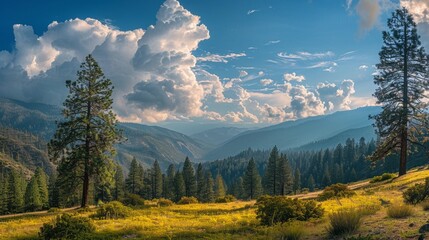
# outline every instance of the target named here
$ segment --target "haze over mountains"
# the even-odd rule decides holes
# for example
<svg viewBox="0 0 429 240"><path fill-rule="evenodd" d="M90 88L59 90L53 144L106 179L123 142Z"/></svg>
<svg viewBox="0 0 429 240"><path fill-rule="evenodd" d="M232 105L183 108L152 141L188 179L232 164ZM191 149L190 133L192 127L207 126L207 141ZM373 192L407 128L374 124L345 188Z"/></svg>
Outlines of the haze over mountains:
<svg viewBox="0 0 429 240"><path fill-rule="evenodd" d="M134 156L146 167L152 164L156 158L164 170L170 164L183 162L187 155L195 162L216 160L235 155L249 148L262 150L272 148L275 144L282 150L297 148L309 150L317 150L321 148L333 147L340 143L344 143L347 138L359 139L361 136L367 139L376 138L368 116L380 112L380 107L364 107L355 110L338 112L328 115L311 117L294 121L290 121L255 130L233 127L225 127L215 128L197 133L190 136L171 130L162 127L131 123L120 123L120 127L123 131L126 141L117 145L118 154L117 161L127 170L131 161ZM55 131L55 121L61 119L60 108L56 106L41 104L28 103L10 99L0 99L0 126L11 128L37 136L47 142ZM42 162L39 157L39 163L24 164L25 167L33 168Z"/></svg>

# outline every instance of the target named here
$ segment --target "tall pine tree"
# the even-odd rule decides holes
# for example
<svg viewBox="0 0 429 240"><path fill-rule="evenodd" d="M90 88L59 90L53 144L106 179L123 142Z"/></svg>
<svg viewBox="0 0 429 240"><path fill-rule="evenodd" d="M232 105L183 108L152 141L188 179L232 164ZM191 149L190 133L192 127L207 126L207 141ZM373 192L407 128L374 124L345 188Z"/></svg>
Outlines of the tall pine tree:
<svg viewBox="0 0 429 240"><path fill-rule="evenodd" d="M185 195L189 197L192 196L196 196L197 187L196 183L195 172L194 174L194 169L191 162L187 156L184 163L182 174L183 172L183 177L185 185Z"/></svg>
<svg viewBox="0 0 429 240"><path fill-rule="evenodd" d="M278 188L277 190L278 185L278 181L277 176L278 175L277 166L279 158L279 152L277 146L275 146L272 150L269 157L264 177L263 181L264 187L265 192L270 195L277 195L278 193Z"/></svg>
<svg viewBox="0 0 429 240"><path fill-rule="evenodd" d="M157 160L155 160L152 170L152 198L159 198L162 196L163 182L162 173L160 167L160 166Z"/></svg>
<svg viewBox="0 0 429 240"><path fill-rule="evenodd" d="M248 163L246 171L243 177L244 198L247 199L255 199L259 197L260 196L262 192L261 181L255 162L253 158L251 158Z"/></svg>
<svg viewBox="0 0 429 240"><path fill-rule="evenodd" d="M412 16L406 8L396 10L388 20L388 26L389 30L383 32L383 45L379 54L380 58L380 63L376 65L379 73L374 77L374 82L378 87L373 95L377 98L377 103L382 104L382 111L379 115L372 116L375 120L375 124L380 140L376 150L371 157L372 160L378 160L383 159L393 153L399 153L399 176L406 174L407 168L407 160L411 145L419 147L426 139L423 135L428 133L429 123L426 110L428 106L427 97L427 92L429 89L427 56L424 49L421 44L415 23Z"/></svg>

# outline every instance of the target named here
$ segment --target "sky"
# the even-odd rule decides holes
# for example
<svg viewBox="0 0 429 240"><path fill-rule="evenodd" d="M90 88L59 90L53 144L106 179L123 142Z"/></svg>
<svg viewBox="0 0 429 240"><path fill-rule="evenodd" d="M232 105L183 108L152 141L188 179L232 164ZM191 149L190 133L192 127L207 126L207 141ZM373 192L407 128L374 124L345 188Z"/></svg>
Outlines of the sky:
<svg viewBox="0 0 429 240"><path fill-rule="evenodd" d="M423 45L429 47L429 21L426 15L429 8L429 0L221 0L167 0L123 1L21 1L5 1L0 9L0 96L27 101L61 105L67 95L65 80L76 78L76 71L86 55L92 54L99 63L105 74L114 84L114 109L120 121L133 122L165 126L181 131L198 126L211 126L232 125L242 127L261 126L375 104L373 76L382 44L382 31L386 29L386 22L392 11L399 6L407 7L416 20Z"/></svg>

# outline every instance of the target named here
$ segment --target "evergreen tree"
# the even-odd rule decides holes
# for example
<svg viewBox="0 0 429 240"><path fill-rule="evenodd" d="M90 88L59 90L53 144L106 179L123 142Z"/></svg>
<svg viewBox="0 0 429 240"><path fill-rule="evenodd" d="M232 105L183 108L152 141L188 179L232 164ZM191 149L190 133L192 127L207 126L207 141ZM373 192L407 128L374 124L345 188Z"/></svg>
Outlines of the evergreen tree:
<svg viewBox="0 0 429 240"><path fill-rule="evenodd" d="M243 178L244 198L247 199L255 199L259 197L262 191L261 182L260 178L255 162L253 158L252 157L248 163L246 171Z"/></svg>
<svg viewBox="0 0 429 240"><path fill-rule="evenodd" d="M187 156L184 163L182 174L183 172L183 177L185 184L185 196L189 196L188 197L192 196L196 196L197 187L196 183L195 172L194 174L194 169L191 162Z"/></svg>
<svg viewBox="0 0 429 240"><path fill-rule="evenodd" d="M263 180L264 186L264 190L267 194L272 195L276 195L278 194L277 185L278 187L277 172L277 165L279 157L279 153L277 147L275 146L272 150L269 157L264 177L264 182Z"/></svg>
<svg viewBox="0 0 429 240"><path fill-rule="evenodd" d="M175 175L174 183L175 189L175 200L176 202L180 200L184 195L185 197L186 192L185 188L185 184L182 173L181 174L178 170Z"/></svg>
<svg viewBox="0 0 429 240"><path fill-rule="evenodd" d="M197 169L196 179L197 179L197 197L201 202L203 199L203 195L205 180L204 175L204 171L201 163L199 163Z"/></svg>
<svg viewBox="0 0 429 240"><path fill-rule="evenodd" d="M24 202L23 179L21 175L16 171L15 170L11 170L9 177L8 186L9 184L8 193L8 212L15 213L21 212L23 210L24 206Z"/></svg>
<svg viewBox="0 0 429 240"><path fill-rule="evenodd" d="M172 164L170 164L167 170L167 174L164 189L166 189L165 193L164 194L165 198L169 199L174 200L176 195L175 194L175 176L176 170L174 165Z"/></svg>
<svg viewBox="0 0 429 240"><path fill-rule="evenodd" d="M113 193L113 199L115 200L119 200L123 198L125 194L125 183L123 171L122 167L118 164L116 165L115 174L115 183Z"/></svg>
<svg viewBox="0 0 429 240"><path fill-rule="evenodd" d="M77 181L81 181L82 190L81 207L86 207L88 204L88 196L90 180L93 175L98 174L104 169L103 166L110 161L115 152L113 145L119 141L119 132L116 127L117 120L115 115L112 110L112 93L113 89L111 81L105 77L100 67L92 56L88 55L77 73L78 77L75 81L66 80L66 85L69 90L69 94L64 103L64 108L63 112L64 118L63 122L58 123L56 132L49 144L49 151L52 159L59 162L59 173L66 182Z"/></svg>
<svg viewBox="0 0 429 240"><path fill-rule="evenodd" d="M49 184L48 188L49 194L49 206L52 207L60 207L60 192L59 185L57 181L57 177L56 174L52 174L49 179Z"/></svg>
<svg viewBox="0 0 429 240"><path fill-rule="evenodd" d="M43 205L40 194L39 189L37 177L35 174L30 180L30 181L27 185L26 191L25 194L25 210L28 211L34 211L41 210L43 206Z"/></svg>
<svg viewBox="0 0 429 240"><path fill-rule="evenodd" d="M221 175L219 174L217 174L215 181L214 187L215 199L225 197L226 193L226 191L224 181Z"/></svg>
<svg viewBox="0 0 429 240"><path fill-rule="evenodd" d="M210 171L207 171L205 178L204 192L203 196L204 202L214 202L215 200L214 184L212 176Z"/></svg>
<svg viewBox="0 0 429 240"><path fill-rule="evenodd" d="M300 170L297 168L296 167L294 174L293 186L293 190L295 194L300 190L301 186L301 177Z"/></svg>
<svg viewBox="0 0 429 240"><path fill-rule="evenodd" d="M311 193L312 192L315 190L315 182L313 176L314 175L310 175L308 179L308 181L307 185Z"/></svg>
<svg viewBox="0 0 429 240"><path fill-rule="evenodd" d="M243 199L244 197L244 189L243 180L240 176L238 179L233 185L231 194L237 198L238 199Z"/></svg>
<svg viewBox="0 0 429 240"><path fill-rule="evenodd" d="M288 160L285 155L282 154L280 158L278 160L277 175L278 175L277 179L278 187L277 187L279 196L280 195L285 195L289 194L292 190L293 181L292 178L292 171Z"/></svg>
<svg viewBox="0 0 429 240"><path fill-rule="evenodd" d="M8 209L8 205L9 181L9 175L5 172L3 172L3 167L1 172L0 179L0 214L5 214L9 212Z"/></svg>
<svg viewBox="0 0 429 240"><path fill-rule="evenodd" d="M37 183L39 193L40 201L42 205L42 209L43 208L47 209L49 206L49 199L48 182L46 173L44 172L42 168L38 167L36 169L34 177Z"/></svg>
<svg viewBox="0 0 429 240"><path fill-rule="evenodd" d="M326 186L324 187L331 185L332 181L331 183L331 177L329 171L327 167L326 166L323 174L322 182L323 186Z"/></svg>
<svg viewBox="0 0 429 240"><path fill-rule="evenodd" d="M142 173L139 168L139 164L138 164L136 159L135 156L132 160L130 167L129 173L125 183L126 185L126 190L130 193L135 194L139 193L142 186L142 177L143 179Z"/></svg>
<svg viewBox="0 0 429 240"><path fill-rule="evenodd" d="M153 188L153 169L147 169L145 172L140 164L139 167L139 171L138 171L142 177L142 186L139 193L143 198L148 199L152 199L154 198L153 193L152 186Z"/></svg>
<svg viewBox="0 0 429 240"><path fill-rule="evenodd" d="M163 187L162 182L163 184L162 173L160 167L160 166L157 160L154 161L152 172L152 198L160 198L162 195L162 191Z"/></svg>
<svg viewBox="0 0 429 240"><path fill-rule="evenodd" d="M376 65L379 73L374 77L374 82L378 87L373 95L377 98L377 103L382 104L382 111L379 115L372 116L375 120L375 124L380 141L375 152L371 157L372 161L383 159L393 153L399 153L399 176L406 174L407 169L406 164L411 145L418 147L428 139L422 135L428 132L429 124L426 110L428 106L427 97L427 92L429 89L427 56L424 49L421 44L415 23L412 16L405 7L392 13L392 17L388 21L388 31L383 31L383 45L379 54L380 58L380 63Z"/></svg>

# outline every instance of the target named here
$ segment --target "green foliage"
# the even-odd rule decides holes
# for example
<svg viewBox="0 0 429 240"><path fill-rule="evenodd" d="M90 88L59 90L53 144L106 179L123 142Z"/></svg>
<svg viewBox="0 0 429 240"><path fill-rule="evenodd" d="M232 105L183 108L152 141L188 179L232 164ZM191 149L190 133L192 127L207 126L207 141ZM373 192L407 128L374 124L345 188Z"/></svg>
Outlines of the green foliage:
<svg viewBox="0 0 429 240"><path fill-rule="evenodd" d="M263 179L263 185L265 193L269 195L277 195L278 193L277 184L278 186L277 171L278 173L277 167L278 161L280 157L279 154L278 148L275 146L272 150L268 159L268 161L267 165Z"/></svg>
<svg viewBox="0 0 429 240"><path fill-rule="evenodd" d="M270 235L272 235L273 239L292 240L298 240L303 238L305 234L305 229L303 225L297 222L289 222L291 223L286 223L276 224L272 229Z"/></svg>
<svg viewBox="0 0 429 240"><path fill-rule="evenodd" d="M44 172L42 168L38 167L35 172L34 178L35 178L37 183L39 195L42 207L43 208L45 209L49 207L49 199L48 182L46 173Z"/></svg>
<svg viewBox="0 0 429 240"><path fill-rule="evenodd" d="M42 226L40 230L39 235L42 239L49 240L58 240L62 239L69 240L77 240L82 239L86 235L95 231L95 226L89 218L83 217L78 217L72 216L68 214L64 214L57 217L53 223L46 223Z"/></svg>
<svg viewBox="0 0 429 240"><path fill-rule="evenodd" d="M56 207L51 207L53 208L48 209L48 213L57 213L61 212L61 209Z"/></svg>
<svg viewBox="0 0 429 240"><path fill-rule="evenodd" d="M305 200L293 199L281 196L263 196L256 201L257 209L256 211L257 217L263 225L273 225L279 223L287 222L293 220L305 221L311 218L319 218L323 216L324 210L321 205L316 202L312 200Z"/></svg>
<svg viewBox="0 0 429 240"><path fill-rule="evenodd" d="M126 194L124 198L123 198L121 202L123 202L125 205L130 206L134 208L140 208L144 207L145 203L144 199L140 196L136 194L129 193L127 194Z"/></svg>
<svg viewBox="0 0 429 240"><path fill-rule="evenodd" d="M115 185L113 191L113 199L115 200L119 200L123 198L125 194L125 184L123 171L122 167L118 164L116 166L114 180L115 178Z"/></svg>
<svg viewBox="0 0 429 240"><path fill-rule="evenodd" d="M31 179L27 186L25 194L25 207L26 211L34 211L41 210L43 206L42 203L38 185L38 182L35 174Z"/></svg>
<svg viewBox="0 0 429 240"><path fill-rule="evenodd" d="M195 197L189 197L183 196L178 202L178 204L194 204L198 203L198 199Z"/></svg>
<svg viewBox="0 0 429 240"><path fill-rule="evenodd" d="M243 178L244 198L247 199L256 199L262 194L262 190L261 179L258 172L255 162L253 158L252 157L248 163L246 171Z"/></svg>
<svg viewBox="0 0 429 240"><path fill-rule="evenodd" d="M391 218L406 218L412 215L413 214L413 210L411 206L407 205L406 205L393 204L389 206L387 210L387 215Z"/></svg>
<svg viewBox="0 0 429 240"><path fill-rule="evenodd" d="M320 201L324 201L329 199L338 198L336 199L342 198L346 198L355 195L355 193L354 191L349 189L346 184L337 183L325 188L321 194L319 194L318 199Z"/></svg>
<svg viewBox="0 0 429 240"><path fill-rule="evenodd" d="M98 64L92 56L88 54L77 73L77 78L75 81L67 80L66 83L69 93L64 103L63 114L63 120L58 123L56 132L48 145L50 157L54 161L58 162L58 175L62 180L62 188L69 193L82 186L81 208L88 205L89 187L91 177L95 175L102 177L106 167L111 161L112 157L115 153L114 144L120 140L120 133L116 126L117 122L116 117L112 109L113 100L112 99L113 88L111 80L106 78Z"/></svg>
<svg viewBox="0 0 429 240"><path fill-rule="evenodd" d="M157 203L158 206L163 207L172 206L174 204L173 201L169 200L171 199L160 198Z"/></svg>
<svg viewBox="0 0 429 240"><path fill-rule="evenodd" d="M13 213L15 213L22 212L24 207L24 192L26 188L25 184L25 180L23 178L19 173L14 170L12 170L9 175L8 184L8 188L7 199L8 203L7 206L8 212Z"/></svg>
<svg viewBox="0 0 429 240"><path fill-rule="evenodd" d="M300 172L298 168L296 168L294 174L293 186L293 190L295 194L300 190L301 186L301 176Z"/></svg>
<svg viewBox="0 0 429 240"><path fill-rule="evenodd" d="M93 218L104 219L116 219L129 217L131 213L131 209L128 207L123 205L121 202L117 201L113 201L105 204L103 204L98 208L96 213L92 216Z"/></svg>
<svg viewBox="0 0 429 240"><path fill-rule="evenodd" d="M143 186L143 172L139 170L139 165L135 157L133 157L130 167L129 173L125 183L127 192L131 193L132 194L138 194L141 190Z"/></svg>
<svg viewBox="0 0 429 240"><path fill-rule="evenodd" d="M396 174L390 173L384 173L380 176L375 176L371 179L370 183L374 183L384 181L395 178L396 176Z"/></svg>
<svg viewBox="0 0 429 240"><path fill-rule="evenodd" d="M155 160L152 170L152 177L151 181L152 185L151 190L152 188L152 198L159 198L162 196L163 182L161 169L159 164L157 160Z"/></svg>
<svg viewBox="0 0 429 240"><path fill-rule="evenodd" d="M423 201L429 197L429 178L426 178L424 184L417 184L409 188L405 191L403 192L403 196L405 203L412 204L417 204Z"/></svg>
<svg viewBox="0 0 429 240"><path fill-rule="evenodd" d="M362 213L357 209L346 209L348 210L343 209L330 215L329 218L329 223L328 232L331 236L335 236L339 235L348 234L352 233L358 230L361 225L361 223Z"/></svg>
<svg viewBox="0 0 429 240"><path fill-rule="evenodd" d="M177 171L175 175L174 181L175 195L175 202L180 201L181 198L186 195L185 188L185 183L183 178L183 174L181 172Z"/></svg>
<svg viewBox="0 0 429 240"><path fill-rule="evenodd" d="M214 186L214 182L211 174L210 171L208 171L205 176L205 183L203 189L203 202L214 202L215 198Z"/></svg>
<svg viewBox="0 0 429 240"><path fill-rule="evenodd" d="M226 191L224 181L221 175L219 173L216 177L214 187L214 194L216 199L224 197L226 195Z"/></svg>
<svg viewBox="0 0 429 240"><path fill-rule="evenodd" d="M185 196L189 197L191 196L195 196L196 194L197 188L195 174L194 169L190 160L187 156L184 163L184 164L182 173L185 187Z"/></svg>
<svg viewBox="0 0 429 240"><path fill-rule="evenodd" d="M226 195L226 196L219 198L218 198L214 201L217 203L226 203L233 202L237 200L233 195Z"/></svg>

